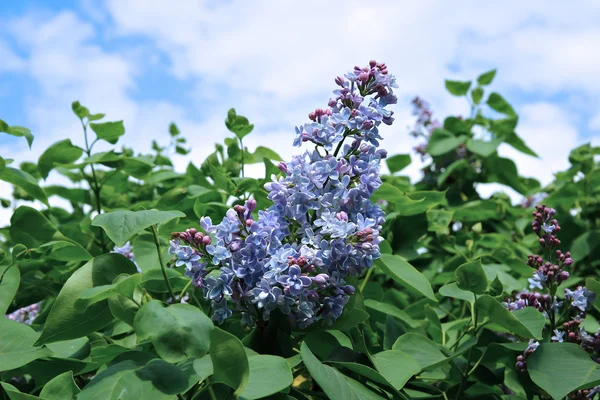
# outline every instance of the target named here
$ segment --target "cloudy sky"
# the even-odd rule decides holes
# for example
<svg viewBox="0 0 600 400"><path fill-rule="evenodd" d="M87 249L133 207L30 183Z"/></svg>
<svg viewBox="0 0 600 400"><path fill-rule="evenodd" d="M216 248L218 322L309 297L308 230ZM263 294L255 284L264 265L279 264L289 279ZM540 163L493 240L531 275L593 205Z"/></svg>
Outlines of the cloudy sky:
<svg viewBox="0 0 600 400"><path fill-rule="evenodd" d="M51 0L1 0L0 9L0 117L12 125L29 126L36 138L31 152L23 140L0 134L0 154L18 161L35 160L49 144L67 137L83 146L82 134L69 105L76 99L95 112L106 112L108 120L124 120L127 132L121 143L146 152L153 137L164 143L168 141L167 128L171 120L177 123L193 148L189 157L176 159L180 169L190 158L199 162L228 134L223 122L227 109L234 107L256 125L254 133L246 139L247 146L268 145L284 156L292 155L293 126L304 122L309 111L325 104L334 86L332 78L372 59L386 62L390 71L397 76L399 103L396 107L397 124L382 131L385 147L392 153L408 153L416 143L407 133L411 120L410 99L417 95L429 100L439 118L450 113L467 113L467 103L445 94L443 78L469 79L492 68L499 68L493 87L514 104L521 117L518 133L542 156L538 160L501 147L501 154L515 157L522 174L549 183L553 172L566 168L568 149L585 142L600 143L600 1L512 1L492 2L470 1L257 1ZM0 197L9 197L8 185L0 183ZM6 224L10 213L0 210L0 225ZM417 178L418 164L407 172ZM61 178L50 175L50 183Z"/></svg>

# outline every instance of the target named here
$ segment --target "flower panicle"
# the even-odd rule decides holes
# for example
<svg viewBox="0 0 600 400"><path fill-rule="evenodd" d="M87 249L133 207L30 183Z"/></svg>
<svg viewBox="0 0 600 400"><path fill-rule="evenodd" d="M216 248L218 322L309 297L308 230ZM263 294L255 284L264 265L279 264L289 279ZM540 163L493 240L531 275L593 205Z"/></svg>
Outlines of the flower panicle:
<svg viewBox="0 0 600 400"><path fill-rule="evenodd" d="M344 76L335 78L336 90L326 109L317 109L309 114L309 122L296 128L295 146L311 141L316 147L278 165L281 174L265 184L269 204L259 210L254 198L232 207L217 225L207 216L200 220L202 232L193 229L173 234L170 251L176 257L175 266L185 266L186 274L211 302L213 310L212 319L221 324L236 311L241 314L242 322L250 326L269 319L272 312L277 311L287 315L292 326L303 328L319 321L329 325L339 318L355 288L346 281L349 276L360 276L380 256L381 230L386 217L379 206L369 199L382 183L379 172L381 161L388 153L379 147L379 126L393 123L392 113L386 106L398 102L394 94L395 78L389 73L385 64L371 61L368 66L355 68Z"/></svg>

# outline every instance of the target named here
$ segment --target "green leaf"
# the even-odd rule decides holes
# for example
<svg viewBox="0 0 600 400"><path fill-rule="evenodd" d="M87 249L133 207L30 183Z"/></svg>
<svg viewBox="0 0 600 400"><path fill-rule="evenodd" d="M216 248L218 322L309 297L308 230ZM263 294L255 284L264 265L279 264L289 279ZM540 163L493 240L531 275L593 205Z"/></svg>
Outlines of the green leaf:
<svg viewBox="0 0 600 400"><path fill-rule="evenodd" d="M85 290L97 286L111 284L116 277L121 274L134 274L137 270L132 262L120 254L108 253L96 257L74 272L62 288L50 311L38 343L45 343L78 338L101 329L112 321L113 317L106 302L102 301L89 307L83 312L78 312L75 306L77 300Z"/></svg>
<svg viewBox="0 0 600 400"><path fill-rule="evenodd" d="M0 384L8 396L9 400L37 400L41 399L39 397L24 393L21 393L18 389L11 385L5 382L0 382Z"/></svg>
<svg viewBox="0 0 600 400"><path fill-rule="evenodd" d="M472 292L460 289L455 282L443 286L439 289L438 293L445 297L455 298L467 301L474 304L475 298Z"/></svg>
<svg viewBox="0 0 600 400"><path fill-rule="evenodd" d="M517 115L515 111L511 105L499 94L494 92L489 95L487 102L488 106L494 110L498 112L509 116L516 117Z"/></svg>
<svg viewBox="0 0 600 400"><path fill-rule="evenodd" d="M476 88L472 90L471 94L471 98L472 98L474 104L478 104L480 103L482 99L484 94L484 90L480 87L476 87Z"/></svg>
<svg viewBox="0 0 600 400"><path fill-rule="evenodd" d="M424 369L441 364L447 361L448 357L442 353L438 345L423 335L415 333L406 333L397 339L392 348L394 350L398 350L407 354L417 361L420 366Z"/></svg>
<svg viewBox="0 0 600 400"><path fill-rule="evenodd" d="M531 307L528 307L512 312L506 309L502 304L492 297L488 295L483 295L477 299L476 304L477 308L494 323L505 329L509 332L525 338L534 338L541 341L542 335L542 331L545 324L545 317L537 310Z"/></svg>
<svg viewBox="0 0 600 400"><path fill-rule="evenodd" d="M232 132L240 139L242 139L252 131L255 125L249 123L248 119L245 117L237 115L234 108L231 108L228 113L227 119L225 121L226 127Z"/></svg>
<svg viewBox="0 0 600 400"><path fill-rule="evenodd" d="M4 121L0 119L0 131L16 137L25 137L27 141L29 148L31 148L34 138L29 129L24 127L18 126L10 126Z"/></svg>
<svg viewBox="0 0 600 400"><path fill-rule="evenodd" d="M198 377L199 382L203 381L212 375L214 371L212 361L210 355L206 355L193 361L193 367Z"/></svg>
<svg viewBox="0 0 600 400"><path fill-rule="evenodd" d="M0 180L2 180L17 186L22 189L34 198L49 206L47 196L43 189L38 184L35 178L26 172L21 170L10 167L0 168Z"/></svg>
<svg viewBox="0 0 600 400"><path fill-rule="evenodd" d="M152 269L160 269L160 263L157 254L157 250L154 241L153 234L145 232L137 236L133 242L133 250L136 262L136 263L142 271L148 271ZM169 248L168 243L161 241L161 249L164 260L168 260L170 256L168 252ZM162 274L159 279L164 282ZM182 275L178 274L176 275L180 276Z"/></svg>
<svg viewBox="0 0 600 400"><path fill-rule="evenodd" d="M445 80L445 86L446 88L452 95L457 96L461 96L466 95L471 85L471 81L459 81Z"/></svg>
<svg viewBox="0 0 600 400"><path fill-rule="evenodd" d="M118 246L122 246L136 234L153 225L166 223L176 218L185 217L185 214L179 211L169 211L147 210L138 211L118 210L111 212L98 215L92 220L92 225L102 227L105 231L108 237Z"/></svg>
<svg viewBox="0 0 600 400"><path fill-rule="evenodd" d="M468 150L483 157L487 157L495 153L498 147L502 143L502 139L494 139L490 141L485 141L477 139L467 139L466 146Z"/></svg>
<svg viewBox="0 0 600 400"><path fill-rule="evenodd" d="M480 75L477 79L478 84L481 85L487 85L491 84L496 74L497 70L493 69Z"/></svg>
<svg viewBox="0 0 600 400"><path fill-rule="evenodd" d="M180 134L180 130L179 129L175 123L171 123L169 126L169 132L172 137L178 136Z"/></svg>
<svg viewBox="0 0 600 400"><path fill-rule="evenodd" d="M539 157L536 152L526 145L526 144L515 132L511 132L504 136L504 142L508 144L517 150L525 154L530 155L534 157Z"/></svg>
<svg viewBox="0 0 600 400"><path fill-rule="evenodd" d="M405 312L398 308L390 304L384 303L371 299L366 299L364 302L365 306L373 310L384 313L391 316L396 318L407 325L412 328L417 328L423 325L420 321L416 321Z"/></svg>
<svg viewBox="0 0 600 400"><path fill-rule="evenodd" d="M448 231L448 227L452 219L454 212L445 210L427 210L428 228L429 231L447 233Z"/></svg>
<svg viewBox="0 0 600 400"><path fill-rule="evenodd" d="M205 217L206 216L210 217L214 221L221 220L226 213L229 209L229 206L221 202L205 202L198 198L195 202L193 207L195 215L199 218Z"/></svg>
<svg viewBox="0 0 600 400"><path fill-rule="evenodd" d="M20 272L16 264L11 266L0 266L0 317L5 314L10 306L13 299L17 292L20 282Z"/></svg>
<svg viewBox="0 0 600 400"><path fill-rule="evenodd" d="M266 147L262 146L258 146L252 155L254 158L254 162L257 163L262 162L264 158L271 160L277 161L281 161L282 159L276 152ZM245 162L248 163L247 159Z"/></svg>
<svg viewBox="0 0 600 400"><path fill-rule="evenodd" d="M240 395L241 398L251 400L264 398L285 389L291 385L293 381L293 377L292 372L288 363L285 358L269 355L256 355L248 357L249 371L248 383Z"/></svg>
<svg viewBox="0 0 600 400"><path fill-rule="evenodd" d="M158 355L166 361L174 363L181 362L191 357L198 358L204 356L209 349L210 335L213 328L213 323L200 309L187 304L174 304L164 308L159 300L152 300L141 307L135 316L134 327L139 341L147 340L151 341Z"/></svg>
<svg viewBox="0 0 600 400"><path fill-rule="evenodd" d="M69 164L73 163L79 159L83 153L82 149L73 145L69 139L63 140L53 144L41 155L38 161L38 169L43 178L46 179L50 171L57 166L64 164Z"/></svg>
<svg viewBox="0 0 600 400"><path fill-rule="evenodd" d="M97 286L92 288L86 289L75 303L75 307L77 311L82 312L92 305L108 298L119 294L129 298L132 298L135 289L140 282L142 278L141 274L128 275L121 275L113 284Z"/></svg>
<svg viewBox="0 0 600 400"><path fill-rule="evenodd" d="M300 348L303 361L313 379L317 382L325 394L332 400L380 400L384 398L371 391L358 382L342 374L336 369L321 363L312 353L306 344L302 343Z"/></svg>
<svg viewBox="0 0 600 400"><path fill-rule="evenodd" d="M411 158L410 154L399 154L386 158L386 162L391 174L393 174L400 171L406 167L411 164Z"/></svg>
<svg viewBox="0 0 600 400"><path fill-rule="evenodd" d="M0 316L0 371L8 371L25 365L38 358L50 356L52 353L49 349L34 346L39 334L26 324L20 323Z"/></svg>
<svg viewBox="0 0 600 400"><path fill-rule="evenodd" d="M475 294L480 294L484 293L488 286L488 282L487 277L479 259L463 264L456 269L456 281L458 288L472 292Z"/></svg>
<svg viewBox="0 0 600 400"><path fill-rule="evenodd" d="M72 104L72 109L76 116L82 119L88 116L89 116L89 111L85 106L81 105L79 101L74 101Z"/></svg>
<svg viewBox="0 0 600 400"><path fill-rule="evenodd" d="M80 244L66 237L60 232L56 228L46 217L37 210L33 208L25 206L21 206L16 210L11 218L10 233L13 243L19 243L24 245L30 249L47 245L49 242L62 241L72 244L72 246L60 246L60 248L49 254L50 258L62 261L87 261L92 257Z"/></svg>
<svg viewBox="0 0 600 400"><path fill-rule="evenodd" d="M394 388L398 390L402 389L409 379L420 371L422 367L413 357L399 350L388 350L376 354L372 356L372 360L376 368L383 377L392 384Z"/></svg>
<svg viewBox="0 0 600 400"><path fill-rule="evenodd" d="M434 206L445 203L445 199L446 191L415 191L417 192L406 193L407 197L414 202L398 207L398 214L402 216L408 216L420 214L425 212Z"/></svg>
<svg viewBox="0 0 600 400"><path fill-rule="evenodd" d="M575 239L571 245L571 255L572 259L576 262L580 261L596 251L600 246L600 230L591 230L593 231L588 231L582 234Z"/></svg>
<svg viewBox="0 0 600 400"><path fill-rule="evenodd" d="M117 122L93 123L89 124L92 130L95 132L98 139L102 139L112 144L116 144L119 138L125 133L125 129L122 121L115 121Z"/></svg>
<svg viewBox="0 0 600 400"><path fill-rule="evenodd" d="M459 136L455 136L450 132L446 131L442 129L435 129L432 133L427 147L427 151L430 155L435 157L443 155L455 149L466 141L467 137L463 135Z"/></svg>
<svg viewBox="0 0 600 400"><path fill-rule="evenodd" d="M57 376L45 385L40 394L40 397L45 400L74 400L76 396L81 391L74 381L72 371L68 371Z"/></svg>
<svg viewBox="0 0 600 400"><path fill-rule="evenodd" d="M433 301L437 302L437 301L430 283L424 275L402 258L396 255L384 254L376 262L378 266L380 266L387 276L403 286L412 289Z"/></svg>
<svg viewBox="0 0 600 400"><path fill-rule="evenodd" d="M499 275L497 275L494 279L490 285L489 292L490 296L501 296L504 292L504 287L499 277Z"/></svg>
<svg viewBox="0 0 600 400"><path fill-rule="evenodd" d="M449 166L445 169L443 173L438 176L437 182L438 186L440 186L451 176L453 172L469 167L469 163L464 159L460 159L456 161L455 161Z"/></svg>
<svg viewBox="0 0 600 400"><path fill-rule="evenodd" d="M589 355L579 345L571 343L542 343L527 360L527 369L533 382L555 399L562 399L574 390L589 388L600 384L600 365L592 360Z"/></svg>
<svg viewBox="0 0 600 400"><path fill-rule="evenodd" d="M243 392L248 382L249 376L249 363L244 346L238 338L231 334L225 331L215 327L210 334L210 355L214 369L213 378L215 382L223 383L233 388L238 396Z"/></svg>
<svg viewBox="0 0 600 400"><path fill-rule="evenodd" d="M188 385L188 378L179 367L159 359L155 359L141 367L132 360L125 360L111 366L95 376L77 397L77 400L138 400L142 399L163 400L174 400L175 395L186 390Z"/></svg>

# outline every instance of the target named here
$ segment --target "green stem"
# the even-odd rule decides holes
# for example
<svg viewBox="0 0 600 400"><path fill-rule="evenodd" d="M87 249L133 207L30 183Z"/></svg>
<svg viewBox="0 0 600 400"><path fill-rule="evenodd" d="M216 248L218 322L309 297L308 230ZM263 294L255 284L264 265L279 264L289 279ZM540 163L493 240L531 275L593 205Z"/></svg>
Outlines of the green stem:
<svg viewBox="0 0 600 400"><path fill-rule="evenodd" d="M241 138L239 140L241 151L241 174L243 179L244 177L244 169L245 165L244 156L244 151L243 142Z"/></svg>
<svg viewBox="0 0 600 400"><path fill-rule="evenodd" d="M154 240L158 255L159 262L161 267L162 273L168 289L168 290L171 297L174 302L176 298L171 285L168 278L164 261L162 255L160 247L160 242L156 225L152 225L151 228L153 234Z"/></svg>
<svg viewBox="0 0 600 400"><path fill-rule="evenodd" d="M217 400L217 398L214 392L214 391L210 385L207 389L210 397L211 399L212 400Z"/></svg>
<svg viewBox="0 0 600 400"><path fill-rule="evenodd" d="M96 210L98 214L101 214L101 191L102 187L99 185L95 169L93 163L90 164L92 175L93 182L90 182L90 186L94 194L96 206ZM81 122L84 133L85 147L86 145L85 152L89 158L91 154L92 147L96 141L93 142L91 146L89 144L87 130L87 124L83 122L81 118ZM106 252L106 243L104 239L104 235L102 230L100 230L100 240L102 249Z"/></svg>
<svg viewBox="0 0 600 400"><path fill-rule="evenodd" d="M180 300L184 295L185 293L192 283L192 280L190 280L186 285L182 291L181 292L179 296Z"/></svg>
<svg viewBox="0 0 600 400"><path fill-rule="evenodd" d="M375 268L375 265L373 265L367 272L367 273L364 278L363 281L360 286L359 291L362 293L372 273Z"/></svg>

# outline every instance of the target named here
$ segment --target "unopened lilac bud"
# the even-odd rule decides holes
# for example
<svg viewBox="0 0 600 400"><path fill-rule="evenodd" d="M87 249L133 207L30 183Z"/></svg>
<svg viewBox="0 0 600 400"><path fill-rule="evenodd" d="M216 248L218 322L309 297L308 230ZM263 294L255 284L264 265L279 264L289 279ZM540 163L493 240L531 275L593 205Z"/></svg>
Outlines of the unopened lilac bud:
<svg viewBox="0 0 600 400"><path fill-rule="evenodd" d="M210 245L212 242L212 240L210 236L207 235L202 238L202 244L205 246Z"/></svg>
<svg viewBox="0 0 600 400"><path fill-rule="evenodd" d="M362 243L361 248L366 251L368 252L372 251L373 247L371 243L365 242L366 243Z"/></svg>
<svg viewBox="0 0 600 400"><path fill-rule="evenodd" d="M321 288L325 288L327 286L329 278L329 276L325 274L318 274L318 275L312 278L312 279L315 284L316 285Z"/></svg>
<svg viewBox="0 0 600 400"><path fill-rule="evenodd" d="M240 248L240 242L236 240L237 241L232 241L229 245L229 249L233 252L237 252Z"/></svg>
<svg viewBox="0 0 600 400"><path fill-rule="evenodd" d="M374 60L370 60L369 63L370 67L372 67L372 68L376 66L377 66L377 62Z"/></svg>
<svg viewBox="0 0 600 400"><path fill-rule="evenodd" d="M354 286L350 285L346 285L346 286L341 287L344 292L350 295L353 295L355 293L355 289Z"/></svg>
<svg viewBox="0 0 600 400"><path fill-rule="evenodd" d="M541 246L545 246L546 243L544 238L539 238L539 243Z"/></svg>
<svg viewBox="0 0 600 400"><path fill-rule="evenodd" d="M254 222L253 219L246 219L245 223L247 227L250 227L253 223Z"/></svg>
<svg viewBox="0 0 600 400"><path fill-rule="evenodd" d="M340 76L339 76L335 78L335 82L338 86L343 87L344 87L344 78Z"/></svg>
<svg viewBox="0 0 600 400"><path fill-rule="evenodd" d="M198 231L194 228L190 228L188 229L187 230L187 231L190 235L191 236L193 237L196 233Z"/></svg>
<svg viewBox="0 0 600 400"><path fill-rule="evenodd" d="M569 332L568 336L569 340L573 340L577 337L576 336L575 332Z"/></svg>
<svg viewBox="0 0 600 400"><path fill-rule="evenodd" d="M255 199L253 198L251 198L246 201L245 206L249 212L252 212L257 207L257 203Z"/></svg>
<svg viewBox="0 0 600 400"><path fill-rule="evenodd" d="M279 170L287 174L288 170L287 168L287 164L284 162L280 162L278 165Z"/></svg>
<svg viewBox="0 0 600 400"><path fill-rule="evenodd" d="M335 99L330 99L328 103L328 106L331 107L335 107L337 104L337 100Z"/></svg>
<svg viewBox="0 0 600 400"><path fill-rule="evenodd" d="M337 212L336 216L338 220L343 221L348 221L348 216L346 212L342 211L338 213Z"/></svg>
<svg viewBox="0 0 600 400"><path fill-rule="evenodd" d="M519 370L524 370L526 366L526 364L524 362L520 361L516 363L516 368Z"/></svg>
<svg viewBox="0 0 600 400"><path fill-rule="evenodd" d="M572 258L567 258L563 261L563 265L565 266L569 266L573 264L573 262Z"/></svg>
<svg viewBox="0 0 600 400"><path fill-rule="evenodd" d="M565 281L569 278L570 274L566 271L562 271L559 275L558 278L560 282Z"/></svg>
<svg viewBox="0 0 600 400"><path fill-rule="evenodd" d="M194 236L194 242L197 243L201 243L203 239L204 235L200 232L197 232Z"/></svg>
<svg viewBox="0 0 600 400"><path fill-rule="evenodd" d="M376 151L376 155L377 154L383 159L387 158L388 152L384 149L379 149Z"/></svg>

